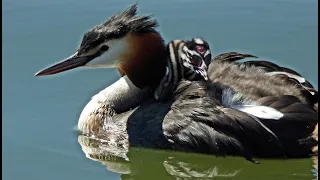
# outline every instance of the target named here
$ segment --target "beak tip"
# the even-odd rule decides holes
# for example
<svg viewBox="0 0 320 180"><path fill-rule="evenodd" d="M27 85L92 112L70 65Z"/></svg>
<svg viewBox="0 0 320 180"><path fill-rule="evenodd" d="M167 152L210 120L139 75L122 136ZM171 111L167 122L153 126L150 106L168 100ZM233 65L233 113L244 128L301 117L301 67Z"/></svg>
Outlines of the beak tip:
<svg viewBox="0 0 320 180"><path fill-rule="evenodd" d="M43 72L41 71L38 72L33 75L35 76L38 77L36 76L41 76L45 74L41 73Z"/></svg>
<svg viewBox="0 0 320 180"><path fill-rule="evenodd" d="M46 69L42 70L41 70L34 74L34 76L38 77L39 76L43 76L55 74L55 72L48 72L48 70Z"/></svg>

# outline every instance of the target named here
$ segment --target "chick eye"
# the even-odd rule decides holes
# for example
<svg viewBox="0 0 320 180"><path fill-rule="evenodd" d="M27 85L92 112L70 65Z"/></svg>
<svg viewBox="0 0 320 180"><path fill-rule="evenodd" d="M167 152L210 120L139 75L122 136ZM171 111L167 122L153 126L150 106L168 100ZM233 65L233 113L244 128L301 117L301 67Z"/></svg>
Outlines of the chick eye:
<svg viewBox="0 0 320 180"><path fill-rule="evenodd" d="M100 52L103 52L108 50L109 48L110 47L106 45L102 45L100 48Z"/></svg>

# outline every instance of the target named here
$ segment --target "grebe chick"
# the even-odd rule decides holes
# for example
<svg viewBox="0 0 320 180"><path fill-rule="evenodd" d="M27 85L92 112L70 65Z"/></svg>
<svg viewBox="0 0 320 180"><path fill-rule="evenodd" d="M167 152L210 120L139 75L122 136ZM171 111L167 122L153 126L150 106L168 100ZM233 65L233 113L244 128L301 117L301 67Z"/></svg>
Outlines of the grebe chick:
<svg viewBox="0 0 320 180"><path fill-rule="evenodd" d="M208 43L206 41L199 38L193 38L187 41L179 40L174 40L168 43L167 47L168 55L168 65L166 74L160 83L159 87L155 90L155 98L158 100L165 100L171 96L175 87L181 79L186 79L191 81L202 80L208 80L207 69L208 58L211 58L211 54Z"/></svg>

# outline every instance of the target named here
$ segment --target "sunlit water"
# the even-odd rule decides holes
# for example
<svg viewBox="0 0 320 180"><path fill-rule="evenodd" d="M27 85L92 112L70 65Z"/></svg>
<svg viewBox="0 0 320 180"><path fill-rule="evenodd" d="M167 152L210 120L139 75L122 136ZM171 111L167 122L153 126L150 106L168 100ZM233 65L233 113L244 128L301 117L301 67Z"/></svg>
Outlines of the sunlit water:
<svg viewBox="0 0 320 180"><path fill-rule="evenodd" d="M102 22L113 13L123 10L136 1L120 0L96 0L92 1L60 0L53 1L31 0L3 0L3 99L3 127L2 131L3 137L3 178L7 180L25 179L36 180L78 179L188 179L192 177L200 179L315 179L312 159L288 160L260 160L261 164L257 165L240 158L218 158L212 156L134 148L129 151L111 150L102 143L77 135L74 129L81 111L92 96L119 78L116 70L110 69L91 70L81 69L50 77L34 78L34 73L43 68L68 56L75 51L83 33L94 25ZM184 39L196 36L204 37L209 41L215 54L230 51L238 51L255 55L295 69L309 80L317 87L318 60L317 51L318 45L317 0L271 0L267 1L257 0L165 0L161 1L151 0L140 0L139 14L154 14L160 25L159 29L166 41L174 39Z"/></svg>

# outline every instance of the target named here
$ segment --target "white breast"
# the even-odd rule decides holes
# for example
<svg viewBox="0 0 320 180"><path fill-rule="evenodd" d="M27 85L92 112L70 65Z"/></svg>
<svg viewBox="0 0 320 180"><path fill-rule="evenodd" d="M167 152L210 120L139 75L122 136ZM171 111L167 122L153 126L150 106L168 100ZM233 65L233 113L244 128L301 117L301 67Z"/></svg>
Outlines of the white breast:
<svg viewBox="0 0 320 180"><path fill-rule="evenodd" d="M82 112L78 121L78 129L86 134L88 122L94 118L95 121L101 121L104 119L99 119L99 117L95 117L95 112L99 110L101 113L101 108L107 104L111 106L117 113L125 112L132 108L137 107L141 101L145 96L145 91L143 91L137 87L131 82L127 76L124 76L114 83L108 87L98 93L97 95L93 96L89 103L85 107Z"/></svg>

